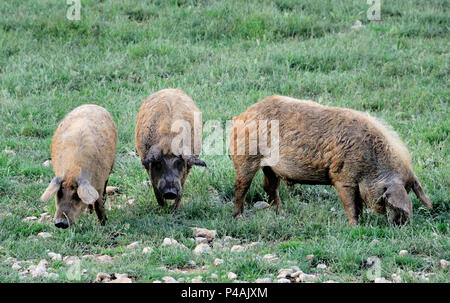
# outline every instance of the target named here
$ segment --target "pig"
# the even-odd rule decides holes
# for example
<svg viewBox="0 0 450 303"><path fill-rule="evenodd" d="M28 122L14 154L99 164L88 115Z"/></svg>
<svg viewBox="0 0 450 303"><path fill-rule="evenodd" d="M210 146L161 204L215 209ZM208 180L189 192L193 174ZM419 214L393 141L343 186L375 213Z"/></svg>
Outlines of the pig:
<svg viewBox="0 0 450 303"><path fill-rule="evenodd" d="M281 179L288 184L334 185L344 207L351 225L357 225L364 204L378 214L387 214L388 221L395 224L405 224L412 216L412 202L408 192L412 189L419 200L428 208L432 209L432 203L424 192L420 183L413 171L409 152L398 136L389 126L365 113L349 109L325 106L308 100L300 100L284 96L275 95L266 98L250 107L242 114L234 118L230 136L229 152L232 158L236 175L234 186L235 194L233 217L243 213L246 194L257 171L262 168L264 175L263 187L272 205L281 211L281 203L278 191ZM254 131L259 134L262 121L271 121L268 128L260 133L258 140L267 136L272 141L272 124L277 123L278 147L278 159L272 163L264 161L267 157L258 150L252 155L249 151L250 133ZM243 153L237 153L239 144L244 144L245 149ZM253 121L260 121L256 125L256 130L249 129ZM268 150L272 150L277 146L271 144Z"/></svg>
<svg viewBox="0 0 450 303"><path fill-rule="evenodd" d="M206 167L206 163L198 158L201 151L202 130L201 113L192 99L179 89L163 89L151 95L143 101L139 110L136 122L135 137L135 144L136 150L151 181L157 202L161 206L165 206L165 200L174 200L173 205L174 209L180 209L185 182L192 166L196 165Z"/></svg>
<svg viewBox="0 0 450 303"><path fill-rule="evenodd" d="M104 196L107 183L114 164L118 134L114 121L108 111L102 107L87 103L76 108L63 119L56 130L51 143L51 155L53 169L55 176L39 200L46 201L56 194L56 212L54 218L54 223L56 227L65 229L74 223L76 218L88 207L95 210L100 224L104 225L107 219L104 209Z"/></svg>

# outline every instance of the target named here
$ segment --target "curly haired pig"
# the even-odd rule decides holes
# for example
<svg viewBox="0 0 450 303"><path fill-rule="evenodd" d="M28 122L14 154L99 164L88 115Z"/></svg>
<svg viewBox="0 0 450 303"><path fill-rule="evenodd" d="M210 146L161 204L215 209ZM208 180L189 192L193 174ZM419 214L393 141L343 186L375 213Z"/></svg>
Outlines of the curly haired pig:
<svg viewBox="0 0 450 303"><path fill-rule="evenodd" d="M349 109L324 106L311 101L299 100L288 97L275 95L264 99L248 108L248 110L233 119L233 126L230 136L229 151L232 155L236 176L234 187L235 191L235 207L232 214L234 218L243 212L246 194L257 171L262 168L264 175L264 189L272 203L281 209L281 204L278 191L281 178L288 184L314 184L333 185L336 189L348 216L350 224L357 224L363 208L363 202L377 213L387 214L390 222L404 225L412 215L412 201L407 193L412 189L420 201L428 208L433 208L430 199L426 196L418 179L413 172L409 153L395 132L368 114ZM277 161L267 162L267 152L263 154L259 145L257 152L252 154L249 149L257 137L258 144L265 137L271 143L269 149L278 153ZM238 147L245 148L244 152L238 153ZM252 140L250 134L256 134ZM265 124L269 126L262 129Z"/></svg>
<svg viewBox="0 0 450 303"><path fill-rule="evenodd" d="M142 102L137 118L135 133L135 147L150 178L157 201L160 206L165 206L165 199L175 200L173 205L175 209L180 209L184 185L192 165L206 166L206 163L198 158L201 151L202 129L201 113L192 99L179 89L163 89L151 95Z"/></svg>
<svg viewBox="0 0 450 303"><path fill-rule="evenodd" d="M66 228L73 224L75 220L86 207L94 208L99 220L102 225L106 222L106 217L103 204L103 197L109 176L113 167L118 137L116 127L111 116L105 108L91 104L86 104L78 107L68 114L59 125L53 137L51 145L51 154L53 170L56 176L51 182L41 197L40 201L46 201L56 194L56 211L54 219L55 226L59 228Z"/></svg>

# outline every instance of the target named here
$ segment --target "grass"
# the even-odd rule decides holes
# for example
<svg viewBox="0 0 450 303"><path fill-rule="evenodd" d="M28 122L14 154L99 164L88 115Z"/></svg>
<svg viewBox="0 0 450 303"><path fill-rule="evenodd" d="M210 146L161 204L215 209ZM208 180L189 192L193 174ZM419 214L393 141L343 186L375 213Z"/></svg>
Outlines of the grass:
<svg viewBox="0 0 450 303"><path fill-rule="evenodd" d="M438 266L441 259L450 260L449 237L450 184L449 147L449 3L443 0L382 2L380 22L366 20L367 1L306 0L248 1L181 0L161 1L102 1L82 0L81 21L66 20L67 6L64 1L43 0L39 1L1 1L0 9L0 282L35 281L70 281L67 276L68 266L60 261L50 261L47 252L52 251L67 256L106 254L116 257L112 264L101 264L89 259L81 261L82 282L94 281L97 272L126 273L137 282L153 281L168 275L186 280L202 274L204 281L228 282L227 272L236 272L239 280L251 282L262 277L276 277L279 268L295 265L308 273L320 273L318 281L368 282L366 258L376 255L381 261L381 276L389 278L400 269L403 282L422 282L414 273L435 273L429 279L433 282L450 282L448 271ZM288 217L278 216L271 210L255 210L250 205L265 198L260 172L255 179L248 195L245 218L231 221L234 175L231 160L224 155L203 155L210 169L194 169L187 182L181 213L158 207L152 190L142 182L148 179L138 159L128 153L134 150L134 129L137 112L142 100L151 93L170 87L178 87L192 97L203 113L203 120L228 120L268 95L280 94L368 112L392 125L412 152L414 169L435 207L427 212L413 196L414 216L410 225L399 227L389 225L385 218L367 212L359 226L351 227L333 187L297 185L292 191L282 185L280 195ZM98 103L112 114L119 131L118 150L110 184L120 188L121 193L107 198L108 225L99 227L94 215L84 214L72 228L60 231L50 224L21 221L25 217L44 213L55 214L54 201L40 204L37 200L53 176L52 169L41 164L50 157L49 147L53 133L63 116L83 103ZM214 249L210 255L194 256L191 226L217 229L218 237L231 236L246 244L257 241L256 245L241 254L224 249ZM8 257L21 261L47 259L49 271L60 274L56 280L41 278L21 280ZM175 238L190 249L172 249L160 246L165 237ZM270 264L260 258L269 252L280 258ZM132 252L125 246L139 240L142 247ZM365 26L357 32L349 28L359 19ZM154 247L153 253L146 255L141 253L143 245ZM36 235L43 231L52 233L52 238L42 239ZM315 268L320 262L328 265L326 272ZM214 258L223 258L225 264L215 267ZM410 252L406 257L398 254L403 248ZM127 206L128 199L135 199L135 206ZM218 280L211 280L210 273L217 273ZM308 254L315 254L314 260L305 259Z"/></svg>

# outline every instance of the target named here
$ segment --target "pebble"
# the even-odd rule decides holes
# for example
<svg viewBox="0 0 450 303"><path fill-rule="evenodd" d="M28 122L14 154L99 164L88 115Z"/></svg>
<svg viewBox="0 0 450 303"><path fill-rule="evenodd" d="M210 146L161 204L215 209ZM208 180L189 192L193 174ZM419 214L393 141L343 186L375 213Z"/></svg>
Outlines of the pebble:
<svg viewBox="0 0 450 303"><path fill-rule="evenodd" d="M209 230L205 228L201 228L195 227L193 229L195 238L196 237L200 237L208 239L208 241L212 241L216 236L216 230Z"/></svg>
<svg viewBox="0 0 450 303"><path fill-rule="evenodd" d="M52 163L52 161L51 160L48 160L44 161L42 165L45 167L50 167Z"/></svg>
<svg viewBox="0 0 450 303"><path fill-rule="evenodd" d="M319 264L315 267L318 269L325 269L328 267L324 264Z"/></svg>
<svg viewBox="0 0 450 303"><path fill-rule="evenodd" d="M135 242L134 242L128 245L127 248L130 249L134 249L138 247L139 247L139 242L137 241Z"/></svg>
<svg viewBox="0 0 450 303"><path fill-rule="evenodd" d="M449 267L450 263L450 261L444 260L446 259L442 259L441 258L440 263L441 268L446 269Z"/></svg>
<svg viewBox="0 0 450 303"><path fill-rule="evenodd" d="M12 150L6 149L3 151L7 154L14 156L16 155L16 152Z"/></svg>
<svg viewBox="0 0 450 303"><path fill-rule="evenodd" d="M255 203L254 203L253 207L256 209L262 209L269 208L270 206L270 204L264 201L259 201Z"/></svg>
<svg viewBox="0 0 450 303"><path fill-rule="evenodd" d="M379 278L375 278L374 283L391 283L393 282L386 279L383 277L377 277Z"/></svg>
<svg viewBox="0 0 450 303"><path fill-rule="evenodd" d="M177 240L170 238L164 238L163 243L162 242L161 246L174 246L186 249L187 247L182 244L178 243Z"/></svg>
<svg viewBox="0 0 450 303"><path fill-rule="evenodd" d="M195 240L195 242L200 243L207 243L209 242L207 238L203 237L196 237Z"/></svg>
<svg viewBox="0 0 450 303"><path fill-rule="evenodd" d="M12 269L16 270L20 270L22 267L18 264L20 263L15 262L12 266Z"/></svg>
<svg viewBox="0 0 450 303"><path fill-rule="evenodd" d="M119 278L104 282L107 283L132 283L132 280L130 278L126 277L124 278Z"/></svg>
<svg viewBox="0 0 450 303"><path fill-rule="evenodd" d="M144 247L142 251L143 254L148 254L152 253L153 249L154 248L148 247Z"/></svg>
<svg viewBox="0 0 450 303"><path fill-rule="evenodd" d="M267 254L263 256L263 260L267 262L269 262L279 259L276 255L272 254Z"/></svg>
<svg viewBox="0 0 450 303"><path fill-rule="evenodd" d="M224 260L219 258L216 258L214 261L214 265L216 266L220 265L224 263Z"/></svg>
<svg viewBox="0 0 450 303"><path fill-rule="evenodd" d="M52 260L62 260L62 258L61 254L58 254L53 252L49 252L48 255Z"/></svg>
<svg viewBox="0 0 450 303"><path fill-rule="evenodd" d="M172 277L168 276L166 276L161 279L165 282L163 283L178 283L178 281Z"/></svg>
<svg viewBox="0 0 450 303"><path fill-rule="evenodd" d="M80 260L77 256L67 256L63 258L63 262L68 265L71 265Z"/></svg>
<svg viewBox="0 0 450 303"><path fill-rule="evenodd" d="M28 269L28 270L31 274L33 278L44 276L44 277L48 276L47 269L46 271L46 266L48 262L44 259L42 259L39 263L38 265L31 265Z"/></svg>
<svg viewBox="0 0 450 303"><path fill-rule="evenodd" d="M127 201L127 204L131 206L133 206L135 202L135 199L131 199Z"/></svg>
<svg viewBox="0 0 450 303"><path fill-rule="evenodd" d="M270 278L259 278L261 279L257 279L256 278L255 283L272 283L272 279Z"/></svg>
<svg viewBox="0 0 450 303"><path fill-rule="evenodd" d="M292 282L288 279L284 278L280 278L275 281L278 283L290 283Z"/></svg>
<svg viewBox="0 0 450 303"><path fill-rule="evenodd" d="M96 255L95 260L101 263L110 263L114 260L113 259L111 256L107 255L100 255L102 256L97 256Z"/></svg>
<svg viewBox="0 0 450 303"><path fill-rule="evenodd" d="M231 247L231 252L242 252L246 249L243 246L239 245L235 245Z"/></svg>
<svg viewBox="0 0 450 303"><path fill-rule="evenodd" d="M300 274L297 278L298 282L308 282L313 280L317 278L317 276L316 275L301 273L303 274Z"/></svg>
<svg viewBox="0 0 450 303"><path fill-rule="evenodd" d="M212 273L210 277L212 279L217 280L218 279L218 275L214 273Z"/></svg>
<svg viewBox="0 0 450 303"><path fill-rule="evenodd" d="M95 281L94 279L94 283L106 282L110 280L111 279L111 275L108 274L103 272L99 272L97 275Z"/></svg>
<svg viewBox="0 0 450 303"><path fill-rule="evenodd" d="M109 195L116 193L118 191L118 187L112 186L107 186L106 189L106 194Z"/></svg>
<svg viewBox="0 0 450 303"><path fill-rule="evenodd" d="M193 253L197 255L201 255L201 254L209 252L211 249L209 245L204 243L200 243L202 244L197 245L194 250Z"/></svg>
<svg viewBox="0 0 450 303"><path fill-rule="evenodd" d="M231 272L229 272L227 276L229 278L227 279L234 280L238 277L237 276L235 273Z"/></svg>
<svg viewBox="0 0 450 303"><path fill-rule="evenodd" d="M314 259L315 256L312 254L310 254L306 256L307 261L308 260L310 260Z"/></svg>
<svg viewBox="0 0 450 303"><path fill-rule="evenodd" d="M406 250L400 250L399 255L402 256L407 256L408 255L408 251Z"/></svg>
<svg viewBox="0 0 450 303"><path fill-rule="evenodd" d="M37 234L38 237L47 238L51 237L52 235L51 233L45 232L41 232Z"/></svg>
<svg viewBox="0 0 450 303"><path fill-rule="evenodd" d="M191 280L191 283L201 283L202 281L203 276L202 278L202 276L198 276L194 278Z"/></svg>
<svg viewBox="0 0 450 303"><path fill-rule="evenodd" d="M291 276L291 275L294 271L295 270L288 268L290 269L280 269L278 272L278 274L277 279L286 278L287 276Z"/></svg>
<svg viewBox="0 0 450 303"><path fill-rule="evenodd" d="M39 219L35 216L30 216L25 218L21 221L25 222L28 222L37 220Z"/></svg>
<svg viewBox="0 0 450 303"><path fill-rule="evenodd" d="M364 27L364 26L360 20L356 20L354 25L350 27L353 30L359 30Z"/></svg>

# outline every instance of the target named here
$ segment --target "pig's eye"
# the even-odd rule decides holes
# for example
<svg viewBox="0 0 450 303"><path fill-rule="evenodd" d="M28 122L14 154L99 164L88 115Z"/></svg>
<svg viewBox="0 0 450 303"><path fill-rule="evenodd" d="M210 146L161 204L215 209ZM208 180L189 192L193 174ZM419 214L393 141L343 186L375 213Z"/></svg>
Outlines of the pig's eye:
<svg viewBox="0 0 450 303"><path fill-rule="evenodd" d="M75 192L72 197L72 199L76 201L80 200L80 199L77 193Z"/></svg>
<svg viewBox="0 0 450 303"><path fill-rule="evenodd" d="M152 163L152 167L157 170L160 170L161 168L161 164L159 161L157 162Z"/></svg>
<svg viewBox="0 0 450 303"><path fill-rule="evenodd" d="M176 159L174 163L175 167L177 167L178 169L182 169L183 167L183 161L181 159L177 159L177 161Z"/></svg>

